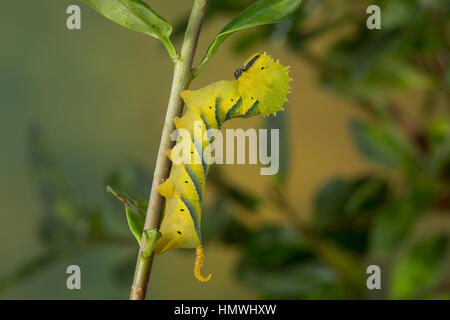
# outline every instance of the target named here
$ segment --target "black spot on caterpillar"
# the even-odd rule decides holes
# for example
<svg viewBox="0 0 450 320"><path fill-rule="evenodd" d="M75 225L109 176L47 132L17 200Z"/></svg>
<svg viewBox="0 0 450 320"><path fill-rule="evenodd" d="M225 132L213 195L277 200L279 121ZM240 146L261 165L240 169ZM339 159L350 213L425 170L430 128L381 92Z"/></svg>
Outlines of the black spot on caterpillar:
<svg viewBox="0 0 450 320"><path fill-rule="evenodd" d="M208 139L202 139L207 129L220 129L224 122L233 118L246 118L260 114L265 115L273 114L282 109L286 101L290 80L287 68L274 61L267 54L255 54L249 58L243 67L237 69L234 75L237 80L216 82L198 90L184 90L181 95L185 103L185 112L181 118L175 118L174 122L177 129L186 129L191 135L187 138L179 139L173 150L183 143L189 143L192 151L188 154L191 161L179 164L173 163L170 174L167 180L158 186L158 191L165 199L165 211L160 230L162 236L157 242L154 248L154 252L161 253L174 248L196 248L197 257L194 271L197 278L201 281L208 281L211 275L205 278L201 276L200 269L203 264L203 257L202 242L200 230L201 216L201 209L209 165L207 159L215 138L208 135ZM201 133L200 138L196 137L194 123L200 123ZM167 155L172 159L172 150L167 150Z"/></svg>

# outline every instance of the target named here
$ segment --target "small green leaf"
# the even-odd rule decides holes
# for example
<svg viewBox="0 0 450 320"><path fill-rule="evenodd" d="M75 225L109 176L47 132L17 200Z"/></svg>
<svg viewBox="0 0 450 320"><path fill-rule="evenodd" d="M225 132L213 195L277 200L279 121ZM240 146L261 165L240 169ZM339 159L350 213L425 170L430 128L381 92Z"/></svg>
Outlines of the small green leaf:
<svg viewBox="0 0 450 320"><path fill-rule="evenodd" d="M319 190L315 198L315 213L313 219L313 225L318 230L324 230L330 225L336 224L345 218L345 206L353 190L352 184L348 181L341 178L333 178L325 183Z"/></svg>
<svg viewBox="0 0 450 320"><path fill-rule="evenodd" d="M261 292L265 298L280 299L296 299L316 296L326 287L332 286L337 283L336 275L329 268L318 262L309 248L309 244L302 234L292 229L276 226L263 228L251 234L243 247L244 251L237 269L237 277L245 284Z"/></svg>
<svg viewBox="0 0 450 320"><path fill-rule="evenodd" d="M237 277L243 284L261 292L263 298L274 299L331 299L334 295L342 296L345 294L339 284L338 277L335 272L323 264L317 261L310 261L290 263L278 268L269 270L263 267L259 267L253 264L247 259L244 256L238 266L237 272Z"/></svg>
<svg viewBox="0 0 450 320"><path fill-rule="evenodd" d="M294 230L281 227L272 226L270 227L266 227L256 232L249 236L244 248L246 259L256 266L266 269L275 269L291 262L303 262L312 259L313 255L310 251L304 238L301 234Z"/></svg>
<svg viewBox="0 0 450 320"><path fill-rule="evenodd" d="M194 76L197 76L209 59L215 54L222 43L235 32L248 28L279 22L284 19L297 10L302 0L260 0L255 3L243 11L221 30L209 47L199 66L195 71Z"/></svg>
<svg viewBox="0 0 450 320"><path fill-rule="evenodd" d="M432 150L438 148L441 144L446 142L450 137L450 118L445 116L439 116L434 119L429 125L427 132L427 140L431 146Z"/></svg>
<svg viewBox="0 0 450 320"><path fill-rule="evenodd" d="M135 31L143 33L152 36L161 40L171 56L172 60L176 60L176 52L169 38L172 32L172 25L159 15L147 4L140 0L81 0L109 19L114 22Z"/></svg>
<svg viewBox="0 0 450 320"><path fill-rule="evenodd" d="M107 233L106 225L102 217L102 215L101 211L95 210L89 210L87 213L88 222L89 228L89 237L93 239L102 238L102 237L106 237Z"/></svg>
<svg viewBox="0 0 450 320"><path fill-rule="evenodd" d="M360 152L368 159L382 164L389 167L399 165L403 157L402 149L398 145L391 136L380 128L363 123L357 120L353 120L350 124L350 128L352 137Z"/></svg>
<svg viewBox="0 0 450 320"><path fill-rule="evenodd" d="M362 254L368 247L369 226L373 218L373 211L385 203L387 196L387 183L381 179L369 176L354 179L345 179L335 178L328 181L319 191L315 199L315 213L313 217L313 227L322 237L331 239L338 245L346 249Z"/></svg>
<svg viewBox="0 0 450 320"><path fill-rule="evenodd" d="M348 224L355 219L362 218L366 212L373 211L385 201L387 194L387 186L386 182L378 178L369 176L353 179L334 178L326 182L316 195L315 202L315 213L313 223L318 230L323 230L342 225Z"/></svg>
<svg viewBox="0 0 450 320"><path fill-rule="evenodd" d="M440 235L428 238L418 243L405 255L401 257L393 269L391 291L392 298L397 299L417 298L417 294L420 294L423 290L430 289L436 284L445 269L446 259L446 253L448 242L447 237Z"/></svg>
<svg viewBox="0 0 450 320"><path fill-rule="evenodd" d="M125 205L127 219L130 230L135 237L139 244L140 244L143 231L146 214L146 210L148 205L148 201L144 200L139 200L127 195L116 193L109 185L106 191L110 192Z"/></svg>
<svg viewBox="0 0 450 320"><path fill-rule="evenodd" d="M145 220L145 217L140 210L135 210L129 206L126 206L126 214L128 223L130 230L135 237L139 244L141 241L142 233Z"/></svg>
<svg viewBox="0 0 450 320"><path fill-rule="evenodd" d="M399 246L402 242L410 233L421 215L423 215L432 203L435 197L435 192L430 185L424 185L382 207L375 217L373 225L370 231L370 239L373 255L379 258L384 258Z"/></svg>

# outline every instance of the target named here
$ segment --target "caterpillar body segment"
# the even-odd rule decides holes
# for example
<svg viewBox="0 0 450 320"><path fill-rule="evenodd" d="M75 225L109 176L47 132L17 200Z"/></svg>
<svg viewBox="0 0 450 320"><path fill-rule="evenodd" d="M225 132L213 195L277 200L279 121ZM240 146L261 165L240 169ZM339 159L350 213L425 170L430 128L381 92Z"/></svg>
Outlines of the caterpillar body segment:
<svg viewBox="0 0 450 320"><path fill-rule="evenodd" d="M249 69L241 73L237 80L240 94L246 105L251 105L255 99L258 101L257 114L268 115L276 113L283 108L287 100L287 96L290 89L289 85L291 80L289 76L289 68L281 65L280 63L273 60L265 54L253 61L253 59L259 55L257 54L248 60L247 64L252 63Z"/></svg>
<svg viewBox="0 0 450 320"><path fill-rule="evenodd" d="M261 114L266 115L273 114L283 109L289 89L289 79L288 68L274 61L267 54L255 54L248 59L244 65L235 72L235 80L229 81L218 81L198 90L187 90L182 92L181 96L185 103L185 111L182 117L174 117L174 123L179 133L177 142L173 149L166 151L172 162L172 167L169 177L156 189L165 199L165 211L160 228L162 236L157 242L154 248L154 252L161 253L174 248L195 248L197 255L194 273L199 281L208 281L211 275L205 278L200 273L200 269L203 264L203 252L200 228L201 222L201 209L205 191L206 179L210 165L211 151L215 140L210 130L220 130L224 122L230 119L240 117L245 118ZM183 161L179 162L174 160L181 157ZM187 150L191 151L187 154L183 154Z"/></svg>

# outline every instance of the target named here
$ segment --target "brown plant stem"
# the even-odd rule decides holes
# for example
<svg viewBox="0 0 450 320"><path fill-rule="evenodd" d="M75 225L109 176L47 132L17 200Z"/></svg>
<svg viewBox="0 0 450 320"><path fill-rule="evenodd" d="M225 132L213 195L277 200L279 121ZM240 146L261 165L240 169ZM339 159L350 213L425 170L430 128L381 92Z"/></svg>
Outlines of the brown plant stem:
<svg viewBox="0 0 450 320"><path fill-rule="evenodd" d="M209 0L195 0L191 13L184 40L180 56L175 62L175 68L170 96L163 130L156 163L148 207L144 226L144 230L154 230L159 228L163 207L164 199L156 190L157 186L168 177L171 166L171 161L165 156L165 151L173 146L170 136L174 129L173 118L180 115L183 107L183 103L180 94L183 90L187 89L192 79L192 65L201 29L208 5ZM144 231L136 266L135 274L130 296L130 300L141 300L145 299L150 272L152 267L153 255L148 256L144 256L143 249L146 245L146 235Z"/></svg>

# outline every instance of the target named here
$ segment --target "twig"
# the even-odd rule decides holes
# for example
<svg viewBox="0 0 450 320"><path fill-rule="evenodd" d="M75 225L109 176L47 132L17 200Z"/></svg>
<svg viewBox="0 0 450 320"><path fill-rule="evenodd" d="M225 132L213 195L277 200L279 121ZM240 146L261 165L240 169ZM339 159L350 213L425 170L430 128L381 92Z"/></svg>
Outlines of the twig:
<svg viewBox="0 0 450 320"><path fill-rule="evenodd" d="M171 164L164 152L174 145L169 136L175 128L173 122L173 118L181 114L183 103L181 99L180 94L183 90L187 89L192 79L192 65L197 45L200 32L206 12L208 6L209 0L195 0L186 31L181 53L180 58L176 60L171 92L168 106L157 159L149 202L140 249L137 261L134 279L131 291L130 299L135 300L141 300L145 299L148 281L152 266L153 254L148 257L143 256L143 251L146 246L146 230L154 230L159 228L163 207L163 197L157 193L156 188L161 182L167 178L170 170Z"/></svg>

